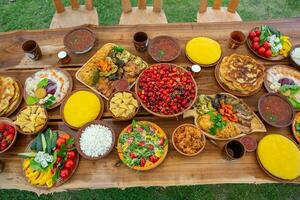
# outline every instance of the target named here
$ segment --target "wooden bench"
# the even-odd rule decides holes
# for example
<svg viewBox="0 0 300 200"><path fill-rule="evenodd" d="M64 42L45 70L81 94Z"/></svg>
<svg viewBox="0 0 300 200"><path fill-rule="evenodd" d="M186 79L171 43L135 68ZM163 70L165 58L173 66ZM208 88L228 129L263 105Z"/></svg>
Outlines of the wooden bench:
<svg viewBox="0 0 300 200"><path fill-rule="evenodd" d="M50 29L70 27L77 26L85 24L89 24L98 25L98 15L97 11L94 7L93 4L93 0L87 0L85 1L85 5L80 5L77 0L70 0L71 4L71 6L70 7L66 7L62 4L61 0L53 0L56 10L56 12L53 17L50 25Z"/></svg>
<svg viewBox="0 0 300 200"><path fill-rule="evenodd" d="M236 10L239 4L239 0L231 0L228 5L228 7L222 7L222 0L214 0L213 5L212 7L208 7L208 1L206 0L200 0L199 6L199 10L197 16L197 21L198 23L217 22L225 22L238 21L242 21L242 19L239 15Z"/></svg>
<svg viewBox="0 0 300 200"><path fill-rule="evenodd" d="M162 9L162 4L163 4L162 0L153 0L153 6L147 6L146 0L138 0L138 7L132 7L131 4L130 0L122 0L122 11L123 9L122 15L121 15L119 24L124 25L146 24L168 24L167 19L165 14L163 10Z"/></svg>

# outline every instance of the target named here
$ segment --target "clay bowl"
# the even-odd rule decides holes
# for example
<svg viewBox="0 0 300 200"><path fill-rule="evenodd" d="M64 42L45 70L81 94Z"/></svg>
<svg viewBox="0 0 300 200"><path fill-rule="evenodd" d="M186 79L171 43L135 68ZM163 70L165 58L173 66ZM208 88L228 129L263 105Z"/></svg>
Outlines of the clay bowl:
<svg viewBox="0 0 300 200"><path fill-rule="evenodd" d="M89 123L88 123L82 127L81 127L77 133L76 140L75 138L75 143L77 150L82 157L89 160L97 160L105 157L113 150L115 143L115 137L116 139L115 133L112 127L105 123L105 122L98 120L96 120ZM81 150L80 143L80 138L83 132L88 126L92 125L92 124L105 126L106 127L111 131L112 135L112 143L110 148L105 154L97 156L98 157L92 157L87 155Z"/></svg>
<svg viewBox="0 0 300 200"><path fill-rule="evenodd" d="M205 136L201 130L196 126L192 124L183 124L179 126L173 131L172 136L172 141L173 145L176 150L176 151L185 156L191 157L194 156L198 155L201 151L202 152L205 147L206 141ZM203 145L196 153L192 154L187 154L183 152L176 146L175 141L175 134L178 130L180 127L184 127L185 126L189 126L194 128L198 130L201 134L201 139L203 143Z"/></svg>
<svg viewBox="0 0 300 200"><path fill-rule="evenodd" d="M91 50L94 46L95 45L96 37L95 33L90 30L90 29L82 27L78 28L76 28L67 33L64 38L64 44L68 50L72 53L77 54L82 54L86 53ZM82 43L85 46L82 48L76 47L70 44L70 43L75 40L76 40ZM85 34L85 36L81 35L84 34Z"/></svg>
<svg viewBox="0 0 300 200"><path fill-rule="evenodd" d="M173 118L183 114L185 112L191 108L194 104L197 98L198 94L198 89L197 84L194 78L192 76L192 80L195 86L195 95L194 99L189 102L189 106L184 110L183 110L180 112L174 114L168 115L163 114L155 112L154 112L147 107L142 101L138 95L136 95L138 100L144 109L148 112L158 117L165 118ZM139 88L139 81L142 76L144 72L142 72L137 79L137 81L135 85L135 93L138 94ZM155 64L153 65L165 64L166 64L177 67L183 69L181 70L188 71L182 67L178 66L174 64L168 63L158 63L160 64ZM152 64L149 68L153 66Z"/></svg>
<svg viewBox="0 0 300 200"><path fill-rule="evenodd" d="M281 128L287 127L287 126L291 125L295 116L295 112L292 106L287 100L286 98L279 94L275 93L268 93L262 96L261 96L258 102L258 110L260 115L265 122L270 125L274 127ZM290 110L291 114L291 116L285 121L287 122L283 124L279 124L275 122L272 122L265 117L262 112L262 101L266 98L271 97L269 96L274 96L278 97L281 101L287 105L288 105L288 109Z"/></svg>
<svg viewBox="0 0 300 200"><path fill-rule="evenodd" d="M109 111L113 117L115 119L119 121L126 121L130 120L137 114L140 107L140 104L138 99L135 93L129 90L126 90L122 91L117 91L111 94L111 96L110 96L108 101L107 102L107 107ZM136 109L134 113L133 113L129 116L125 118L123 117L118 117L113 114L110 109L110 104L111 100L115 94L119 93L120 92L124 92L131 93L135 99L136 99L138 103L138 107Z"/></svg>
<svg viewBox="0 0 300 200"><path fill-rule="evenodd" d="M0 150L0 154L5 152L10 148L12 147L16 140L17 136L17 128L13 122L13 121L8 118L0 117L0 124L3 123L8 124L14 127L15 129L15 135L12 141L7 147L7 148L1 151Z"/></svg>
<svg viewBox="0 0 300 200"><path fill-rule="evenodd" d="M21 129L18 125L16 125L18 132L19 132L25 135L33 135L37 134L41 132L43 132L43 129L44 131L46 127L47 127L49 119L49 116L46 109L39 105L36 106L40 106L44 111L46 116L46 121L44 125L40 130L36 130L36 131L31 133L25 132L22 130ZM30 106L25 106L23 107L19 110L19 111L16 116L20 116L19 115L21 112L22 111L28 107L32 107Z"/></svg>
<svg viewBox="0 0 300 200"><path fill-rule="evenodd" d="M148 48L148 53L154 61L159 62L169 62L173 61L178 58L181 52L181 48L177 41L173 38L169 36L158 36L149 41L150 42ZM158 58L156 54L154 54L151 50L151 48L155 48L153 46L161 41L161 40L165 40L169 43L175 46L176 50L176 54L174 55L169 59L162 59ZM156 49L160 50L156 47L155 49Z"/></svg>
<svg viewBox="0 0 300 200"><path fill-rule="evenodd" d="M292 53L295 49L300 47L300 44L296 44L298 45L294 45L290 51L289 54L289 58L290 62L292 65L293 66L297 68L299 68L300 66L300 64L297 64L294 60L291 55Z"/></svg>
<svg viewBox="0 0 300 200"><path fill-rule="evenodd" d="M46 109L49 110L53 109L61 105L62 103L66 98L72 91L73 85L73 80L71 75L65 70L60 68L54 67L48 67L41 70L51 69L55 69L59 70L68 78L69 82L69 87L64 97L59 101L55 103L48 108ZM26 102L26 99L28 95L27 96L26 89L25 90L26 86L27 85L24 85L24 90L23 94L25 102ZM34 76L35 73L34 72L31 76L31 77Z"/></svg>
<svg viewBox="0 0 300 200"><path fill-rule="evenodd" d="M295 127L297 119L298 118L300 117L300 112L298 112L295 117L292 124L292 130L294 138L296 139L299 144L300 142L300 136L299 133L298 135Z"/></svg>
<svg viewBox="0 0 300 200"><path fill-rule="evenodd" d="M75 127L71 125L65 120L64 113L64 108L66 103L70 97L71 96L75 93L81 91L87 91L96 95L98 98L100 102L101 106L100 112L99 113L95 120L100 119L102 117L104 110L104 104L101 96L94 92L87 89L82 89L80 90L75 90L65 98L64 102L61 104L60 109L60 116L61 116L63 121L66 125L72 129L77 130L81 128L79 127Z"/></svg>

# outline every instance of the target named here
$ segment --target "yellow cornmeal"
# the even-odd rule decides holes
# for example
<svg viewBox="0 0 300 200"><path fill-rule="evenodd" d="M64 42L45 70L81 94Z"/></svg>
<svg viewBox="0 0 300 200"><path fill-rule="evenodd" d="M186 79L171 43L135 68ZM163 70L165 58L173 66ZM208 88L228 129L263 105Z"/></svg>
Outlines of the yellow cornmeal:
<svg viewBox="0 0 300 200"><path fill-rule="evenodd" d="M219 43L214 40L211 39L206 37L196 37L198 38L194 38L188 42L185 49L186 53L190 60L198 64L212 64L218 61L221 56L221 48Z"/></svg>
<svg viewBox="0 0 300 200"><path fill-rule="evenodd" d="M92 121L96 119L101 109L101 104L99 98L93 93L86 91L79 91L70 96L66 103L63 111L65 120L68 124L74 127L79 128L86 124L87 123Z"/></svg>
<svg viewBox="0 0 300 200"><path fill-rule="evenodd" d="M300 152L296 145L292 141L285 137L281 135L277 134L271 134L266 136L260 141L258 145L257 152L260 161L264 168L269 172L276 177L287 180L291 180L297 178L300 174Z"/></svg>

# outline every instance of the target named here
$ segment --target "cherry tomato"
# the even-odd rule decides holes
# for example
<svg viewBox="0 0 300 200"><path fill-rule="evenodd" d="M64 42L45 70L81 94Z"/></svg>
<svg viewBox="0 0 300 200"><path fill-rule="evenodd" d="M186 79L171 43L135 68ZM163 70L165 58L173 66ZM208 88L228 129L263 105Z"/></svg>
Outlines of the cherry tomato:
<svg viewBox="0 0 300 200"><path fill-rule="evenodd" d="M64 169L61 169L60 173L60 177L63 179L69 178L68 177L70 174L69 169L65 168L63 168Z"/></svg>
<svg viewBox="0 0 300 200"><path fill-rule="evenodd" d="M251 41L252 40L256 37L256 33L253 31L249 33L249 37Z"/></svg>
<svg viewBox="0 0 300 200"><path fill-rule="evenodd" d="M130 151L129 156L133 159L137 158L136 154L132 152L131 153Z"/></svg>
<svg viewBox="0 0 300 200"><path fill-rule="evenodd" d="M68 151L67 154L67 158L70 159L75 159L76 157L76 152L74 151Z"/></svg>
<svg viewBox="0 0 300 200"><path fill-rule="evenodd" d="M145 166L146 162L145 158L143 156L140 161L140 166L143 167Z"/></svg>
<svg viewBox="0 0 300 200"><path fill-rule="evenodd" d="M69 169L72 170L75 166L76 164L74 160L70 159L69 159L65 162L64 166Z"/></svg>
<svg viewBox="0 0 300 200"><path fill-rule="evenodd" d="M259 42L260 40L260 38L258 37L254 37L253 41L255 42Z"/></svg>
<svg viewBox="0 0 300 200"><path fill-rule="evenodd" d="M264 53L265 57L269 57L268 58L272 56L272 52L269 48L265 53L265 55Z"/></svg>
<svg viewBox="0 0 300 200"><path fill-rule="evenodd" d="M58 163L62 161L62 157L58 156L57 155L56 163Z"/></svg>
<svg viewBox="0 0 300 200"><path fill-rule="evenodd" d="M63 146L61 145L64 144L66 143L66 140L63 138L58 138L56 142L56 145L59 147Z"/></svg>
<svg viewBox="0 0 300 200"><path fill-rule="evenodd" d="M3 136L6 137L11 133L9 131L5 131L4 133L3 131Z"/></svg>
<svg viewBox="0 0 300 200"><path fill-rule="evenodd" d="M263 46L267 51L270 47L270 43L267 41L266 40L263 44Z"/></svg>
<svg viewBox="0 0 300 200"><path fill-rule="evenodd" d="M70 137L70 135L66 133L65 133L61 135L60 138L65 138L63 139L68 140Z"/></svg>
<svg viewBox="0 0 300 200"><path fill-rule="evenodd" d="M256 50L259 49L260 45L259 46L259 42L253 42L252 47L252 49Z"/></svg>
<svg viewBox="0 0 300 200"><path fill-rule="evenodd" d="M1 123L3 124L0 124L0 132L4 132L5 128L5 124Z"/></svg>
<svg viewBox="0 0 300 200"><path fill-rule="evenodd" d="M261 30L256 30L255 32L256 36L258 36L259 37L261 32L259 31Z"/></svg>
<svg viewBox="0 0 300 200"><path fill-rule="evenodd" d="M260 47L258 50L258 52L260 55L264 55L266 50L265 49L264 47Z"/></svg>

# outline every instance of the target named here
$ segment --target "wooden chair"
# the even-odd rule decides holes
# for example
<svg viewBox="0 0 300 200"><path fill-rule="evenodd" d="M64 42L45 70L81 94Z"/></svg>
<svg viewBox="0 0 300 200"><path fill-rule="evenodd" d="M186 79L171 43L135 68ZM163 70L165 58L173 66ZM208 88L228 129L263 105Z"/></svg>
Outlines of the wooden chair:
<svg viewBox="0 0 300 200"><path fill-rule="evenodd" d="M153 6L147 6L146 1L147 0L138 0L138 7L132 7L131 4L130 0L122 0L122 11L123 9L122 15L121 15L119 24L124 25L145 24L168 24L167 19L165 14L163 10L162 9L162 0L153 0Z"/></svg>
<svg viewBox="0 0 300 200"><path fill-rule="evenodd" d="M93 0L87 0L85 1L85 5L80 5L77 0L70 0L71 4L71 6L70 7L66 7L62 4L61 0L53 0L56 10L56 12L53 17L50 26L51 29L56 28L61 28L77 26L85 24L91 24L98 25L98 16L97 11L93 6Z"/></svg>
<svg viewBox="0 0 300 200"><path fill-rule="evenodd" d="M212 22L223 22L238 21L242 21L241 17L239 15L236 11L237 8L240 0L231 0L227 8L225 7L221 7L222 1L223 0L214 0L213 6L208 8L208 4L207 0L200 0L199 9L199 11L197 15L197 22L199 23Z"/></svg>

